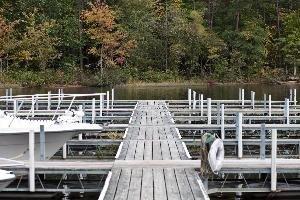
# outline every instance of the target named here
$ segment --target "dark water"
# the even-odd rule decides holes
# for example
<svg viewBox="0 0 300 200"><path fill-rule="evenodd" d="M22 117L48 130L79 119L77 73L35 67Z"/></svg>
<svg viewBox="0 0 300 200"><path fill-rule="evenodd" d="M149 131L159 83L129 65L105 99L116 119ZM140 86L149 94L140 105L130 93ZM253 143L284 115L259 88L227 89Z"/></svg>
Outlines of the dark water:
<svg viewBox="0 0 300 200"><path fill-rule="evenodd" d="M283 100L284 98L289 96L289 90L296 88L299 92L300 85L274 85L252 84L248 84L216 85L208 85L178 86L119 86L115 87L115 99L132 99L136 100L155 99L153 100L160 99L164 100L173 99L187 99L187 89L191 88L198 93L204 93L204 98L221 99L238 99L238 88L245 88L245 99L250 99L250 91L256 91L255 98L258 99L263 99L263 95L264 93L272 95L272 100ZM105 92L111 88L106 87L102 88L94 87L68 87L64 89L64 93L84 93ZM58 91L58 88L13 88L13 95L18 94L26 94L45 93L51 90L53 93ZM0 95L5 95L5 89L0 89Z"/></svg>

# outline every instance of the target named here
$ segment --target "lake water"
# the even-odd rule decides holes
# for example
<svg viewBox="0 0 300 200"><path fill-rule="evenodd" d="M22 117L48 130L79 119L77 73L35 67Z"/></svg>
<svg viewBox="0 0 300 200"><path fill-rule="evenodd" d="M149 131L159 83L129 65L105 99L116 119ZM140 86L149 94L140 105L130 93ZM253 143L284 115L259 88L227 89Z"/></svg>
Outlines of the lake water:
<svg viewBox="0 0 300 200"><path fill-rule="evenodd" d="M207 85L179 86L119 86L115 87L115 99L132 99L137 100L154 99L152 100L160 99L164 100L173 99L187 99L187 89L191 88L197 92L204 94L204 98L221 99L238 99L238 92L239 88L245 88L245 99L250 99L250 95L251 91L256 91L255 98L258 99L263 99L263 95L264 93L272 95L272 100L283 100L284 98L289 96L289 90L296 88L299 92L300 85L275 85L253 84L212 85L207 84ZM105 92L111 88L106 87L102 88L98 87L64 87L64 93L84 93ZM57 92L59 88L13 88L13 94L26 94L45 93L50 90L53 92ZM5 89L0 89L0 95L5 95Z"/></svg>

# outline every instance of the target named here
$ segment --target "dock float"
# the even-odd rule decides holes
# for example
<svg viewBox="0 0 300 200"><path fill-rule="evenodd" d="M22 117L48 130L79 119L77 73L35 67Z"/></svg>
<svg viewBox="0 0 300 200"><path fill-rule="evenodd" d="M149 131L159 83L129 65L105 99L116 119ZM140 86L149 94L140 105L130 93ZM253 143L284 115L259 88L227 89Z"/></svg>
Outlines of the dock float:
<svg viewBox="0 0 300 200"><path fill-rule="evenodd" d="M122 144L121 149L111 170L112 174L108 178L108 186L103 189L98 200L114 200L157 199L161 200L168 199L177 200L183 200L209 199L206 191L200 178L194 169L189 167L184 167L184 162L190 160L182 142L174 126L174 121L171 116L166 104L164 101L142 101L137 103L128 127L127 132ZM194 163L200 166L200 161Z"/></svg>

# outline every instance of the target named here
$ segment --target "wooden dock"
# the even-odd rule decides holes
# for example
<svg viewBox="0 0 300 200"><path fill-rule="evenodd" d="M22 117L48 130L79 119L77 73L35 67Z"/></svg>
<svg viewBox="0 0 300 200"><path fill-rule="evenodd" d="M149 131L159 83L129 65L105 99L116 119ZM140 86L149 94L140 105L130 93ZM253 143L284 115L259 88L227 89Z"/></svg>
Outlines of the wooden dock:
<svg viewBox="0 0 300 200"><path fill-rule="evenodd" d="M99 199L112 200L140 200L154 199L161 200L167 199L178 200L184 200L209 199L201 180L195 170L190 168L178 168L171 165L163 165L160 167L149 168L142 165L131 168L123 168L117 165L112 167L112 172L108 187L102 191ZM185 146L180 139L180 135L176 128L169 125L175 125L165 102L161 101L142 101L137 103L130 120L129 126L125 134L124 140L120 146L120 150L116 156L117 160L137 161L153 162L163 160L189 160L189 156Z"/></svg>

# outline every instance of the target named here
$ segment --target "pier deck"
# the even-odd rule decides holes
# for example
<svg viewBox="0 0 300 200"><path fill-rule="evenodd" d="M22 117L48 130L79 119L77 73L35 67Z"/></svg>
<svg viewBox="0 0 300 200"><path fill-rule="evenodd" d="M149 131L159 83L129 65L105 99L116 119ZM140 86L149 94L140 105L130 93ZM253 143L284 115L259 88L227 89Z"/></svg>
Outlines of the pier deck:
<svg viewBox="0 0 300 200"><path fill-rule="evenodd" d="M103 196L105 200L119 200L126 199L130 200L139 199L160 199L158 200L170 199L174 200L179 199L185 200L192 199L209 199L201 181L194 169L188 168L177 168L171 165L163 165L160 167L149 168L142 165L131 168L129 167L124 168L117 165L112 167L112 173L106 193L101 195L99 199ZM118 160L125 160L129 162L134 160L137 161L174 160L189 160L189 156L185 146L180 140L180 136L175 127L170 127L174 122L165 103L161 101L145 101L138 102L128 126L123 143L120 146L120 150L116 156Z"/></svg>

